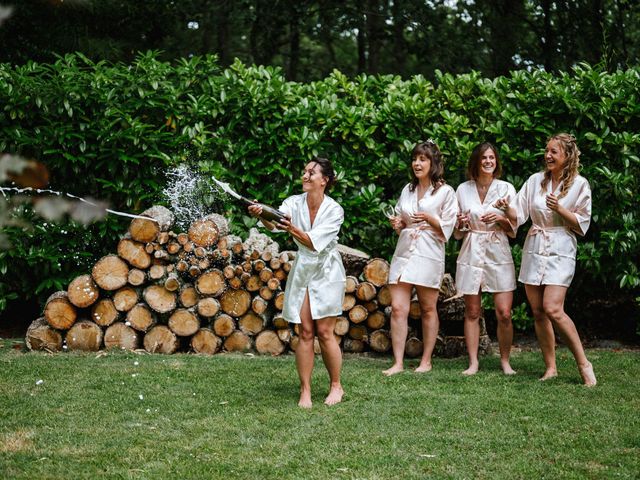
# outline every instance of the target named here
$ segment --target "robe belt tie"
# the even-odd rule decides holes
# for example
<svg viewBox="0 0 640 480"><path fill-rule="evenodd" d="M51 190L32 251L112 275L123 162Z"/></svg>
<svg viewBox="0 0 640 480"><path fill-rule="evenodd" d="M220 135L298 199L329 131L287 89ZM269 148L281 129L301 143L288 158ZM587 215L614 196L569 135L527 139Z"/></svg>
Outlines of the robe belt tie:
<svg viewBox="0 0 640 480"><path fill-rule="evenodd" d="M542 251L537 253L544 255L549 255L550 241L550 232L555 231L567 231L567 228L563 226L546 227L542 227L538 225L534 224L529 230L527 236L534 236L540 234L543 236L544 241L542 245Z"/></svg>
<svg viewBox="0 0 640 480"><path fill-rule="evenodd" d="M470 232L473 233L479 234L486 235L488 236L488 240L492 243L498 243L500 242L500 238L499 234L505 234L505 232L501 230L479 230L471 229Z"/></svg>

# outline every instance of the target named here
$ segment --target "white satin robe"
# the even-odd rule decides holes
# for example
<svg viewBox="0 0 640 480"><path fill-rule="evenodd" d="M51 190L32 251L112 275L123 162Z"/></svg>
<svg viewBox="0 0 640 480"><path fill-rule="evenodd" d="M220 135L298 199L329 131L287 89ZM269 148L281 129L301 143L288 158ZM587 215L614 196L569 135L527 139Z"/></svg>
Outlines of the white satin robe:
<svg viewBox="0 0 640 480"><path fill-rule="evenodd" d="M299 248L286 282L283 315L286 320L292 323L301 323L300 311L304 301L305 293L308 289L312 318L316 320L331 316L341 316L346 284L346 275L341 256L337 250L338 234L344 219L344 210L336 201L325 195L312 227L307 202L307 192L286 198L279 208L283 213L290 215L292 223L309 235L315 251L308 248L294 239Z"/></svg>
<svg viewBox="0 0 640 480"><path fill-rule="evenodd" d="M504 216L504 212L491 206L500 197L497 186L506 187L506 196L511 200L515 199L516 193L515 188L509 183L495 178L490 185L482 203L476 187L476 182L472 180L460 184L456 192L460 212L469 210L470 222L470 230L464 234L464 239L458 256L455 282L458 294L474 295L480 292L503 292L512 291L516 289L515 269L507 236L515 238L515 230L504 231L498 223L487 224L479 219L486 213L495 213Z"/></svg>
<svg viewBox="0 0 640 480"><path fill-rule="evenodd" d="M523 249L522 262L518 280L523 283L533 285L552 285L569 286L574 276L577 247L576 233L584 237L590 225L592 200L589 182L582 176L576 177L566 196L559 200L559 204L576 215L580 228L575 232L567 226L561 216L546 206L546 195L551 193L551 181L543 192L541 185L544 173L540 172L531 176L520 190L511 206L516 209L518 226L524 224L530 217L532 221ZM561 182L553 193L559 196L562 186Z"/></svg>
<svg viewBox="0 0 640 480"><path fill-rule="evenodd" d="M422 198L418 199L417 188L411 193L409 184L404 187L396 206L396 214L400 215L406 226L400 233L395 251L391 262L388 284L394 284L401 282L433 288L439 288L444 274L445 244L452 234L455 225L458 208L454 190L450 185L443 185L432 196L433 186L430 186ZM442 234L431 227L427 226L425 222L413 223L410 216L417 211L427 212L435 216L439 219L442 230Z"/></svg>

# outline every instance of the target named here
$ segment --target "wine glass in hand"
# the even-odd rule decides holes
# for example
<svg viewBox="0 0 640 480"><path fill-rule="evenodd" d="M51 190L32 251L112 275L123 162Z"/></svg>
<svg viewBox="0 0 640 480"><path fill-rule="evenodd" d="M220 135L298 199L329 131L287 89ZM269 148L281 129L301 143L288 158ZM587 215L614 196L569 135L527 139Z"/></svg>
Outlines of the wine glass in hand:
<svg viewBox="0 0 640 480"><path fill-rule="evenodd" d="M459 226L458 231L462 232L466 232L470 230L470 211L471 210L467 209L466 210L462 210L458 215L458 222Z"/></svg>
<svg viewBox="0 0 640 480"><path fill-rule="evenodd" d="M508 185L501 182L497 184L496 189L497 198L495 202L494 202L492 206L501 210L505 210L509 203L508 195L509 191Z"/></svg>

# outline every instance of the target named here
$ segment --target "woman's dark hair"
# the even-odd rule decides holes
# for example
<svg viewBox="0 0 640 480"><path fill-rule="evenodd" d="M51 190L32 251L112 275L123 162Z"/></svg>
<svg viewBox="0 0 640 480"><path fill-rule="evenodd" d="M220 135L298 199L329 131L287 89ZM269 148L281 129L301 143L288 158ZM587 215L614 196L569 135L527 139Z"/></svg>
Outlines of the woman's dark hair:
<svg viewBox="0 0 640 480"><path fill-rule="evenodd" d="M328 190L336 183L336 175L331 162L329 159L321 157L313 157L311 161L317 164L320 168L321 174L328 179L325 189Z"/></svg>
<svg viewBox="0 0 640 480"><path fill-rule="evenodd" d="M442 154L436 144L432 140L416 144L412 151L411 158L412 161L420 155L424 155L431 160L429 175L431 184L434 188L432 194L434 194L440 187L446 183L443 177L444 171L444 162ZM412 178L410 189L413 192L416 188L419 182L412 169L411 168Z"/></svg>
<svg viewBox="0 0 640 480"><path fill-rule="evenodd" d="M467 165L467 174L470 179L475 180L479 177L480 173L482 155L488 150L492 150L496 159L496 167L493 173L493 178L500 178L502 171L501 162L498 151L494 146L494 145L488 142L484 142L477 145L472 152Z"/></svg>

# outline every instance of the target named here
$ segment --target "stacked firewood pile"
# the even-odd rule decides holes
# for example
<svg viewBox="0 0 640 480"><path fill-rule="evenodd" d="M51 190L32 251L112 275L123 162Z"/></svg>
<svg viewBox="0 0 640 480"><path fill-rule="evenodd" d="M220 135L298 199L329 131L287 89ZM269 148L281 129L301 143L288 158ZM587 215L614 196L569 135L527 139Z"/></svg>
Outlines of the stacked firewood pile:
<svg viewBox="0 0 640 480"><path fill-rule="evenodd" d="M94 265L91 273L74 278L66 290L51 294L45 305L43 315L32 323L27 332L26 341L28 349L49 351L72 350L96 351L102 348L136 349L169 354L180 350L213 355L219 351L256 351L263 354L279 355L289 350L295 351L298 341L298 326L289 324L282 316L285 282L296 252L279 252L277 244L255 230L246 241L228 234L227 219L215 213L192 223L187 233L172 232L174 216L168 209L156 205L131 222L127 233L117 244L117 254L106 255ZM389 265L384 259L371 259L356 250L340 247L348 276L342 315L336 320L335 335L346 352L390 351L389 319L391 298L387 284ZM447 277L441 289L441 317L462 321L462 311L451 277ZM411 328L406 348L408 356L420 356L422 349L418 322ZM456 354L459 347L447 349L443 336L438 346L441 353ZM415 299L411 306L411 319L420 319L420 309Z"/></svg>

